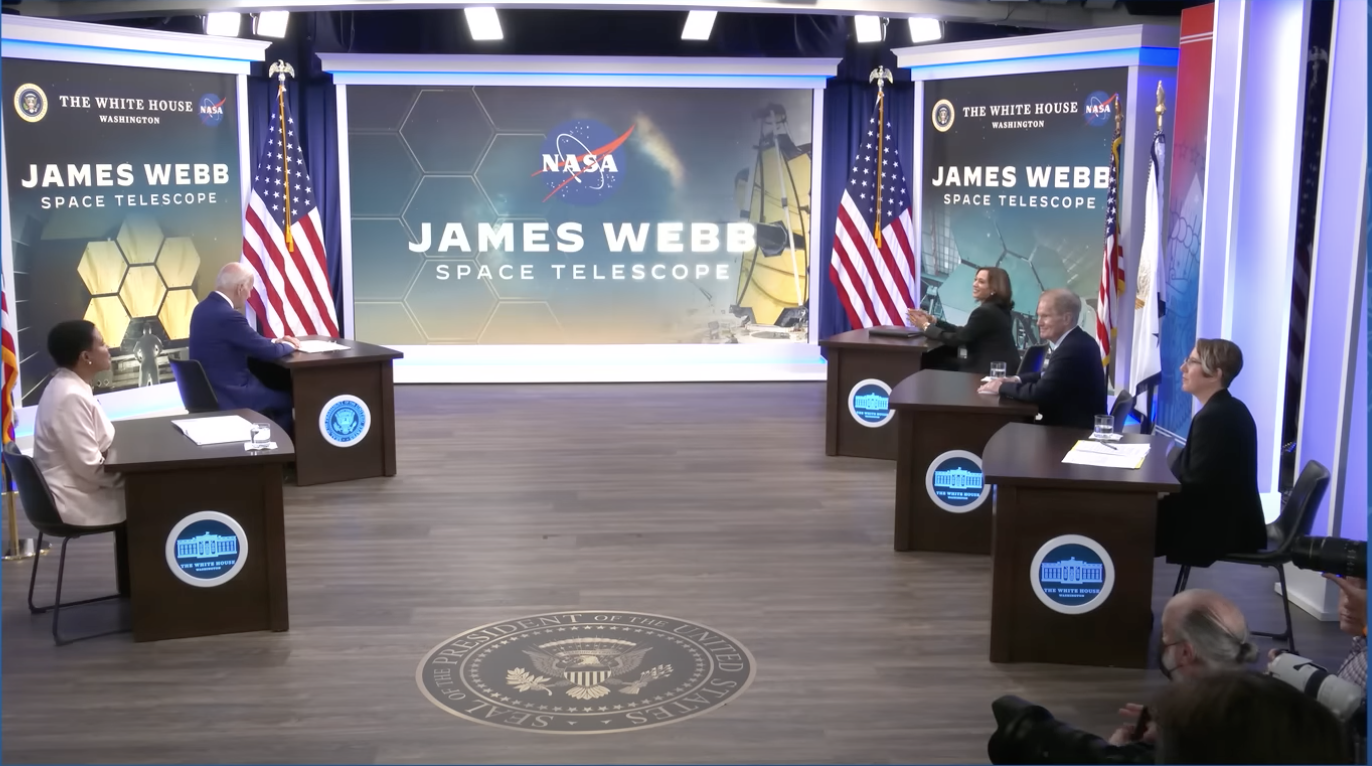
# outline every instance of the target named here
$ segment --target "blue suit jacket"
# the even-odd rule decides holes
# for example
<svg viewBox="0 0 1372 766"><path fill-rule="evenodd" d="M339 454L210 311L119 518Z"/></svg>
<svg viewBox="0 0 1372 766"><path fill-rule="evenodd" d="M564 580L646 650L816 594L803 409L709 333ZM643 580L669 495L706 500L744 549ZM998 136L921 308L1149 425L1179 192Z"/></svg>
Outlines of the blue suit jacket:
<svg viewBox="0 0 1372 766"><path fill-rule="evenodd" d="M232 307L222 295L213 292L199 303L193 311L190 326L189 357L202 365L222 409L248 408L261 412L269 411L282 395L267 388L248 368L248 358L269 361L288 355L295 350L287 344L274 343L253 330L242 313Z"/></svg>
<svg viewBox="0 0 1372 766"><path fill-rule="evenodd" d="M1076 326L1063 337L1056 350L1050 353L1041 372L1020 374L1021 383L1004 383L1000 390L1001 396L1037 404L1044 425L1093 429L1095 416L1107 414L1106 404L1107 390L1100 350L1094 338Z"/></svg>

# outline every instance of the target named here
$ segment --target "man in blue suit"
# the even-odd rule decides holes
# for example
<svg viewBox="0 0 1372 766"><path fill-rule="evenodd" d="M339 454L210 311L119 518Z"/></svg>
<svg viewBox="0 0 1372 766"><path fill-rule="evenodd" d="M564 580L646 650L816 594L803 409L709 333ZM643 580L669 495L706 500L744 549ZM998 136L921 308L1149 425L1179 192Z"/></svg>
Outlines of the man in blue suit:
<svg viewBox="0 0 1372 766"><path fill-rule="evenodd" d="M1081 298L1064 287L1043 292L1037 306L1037 323L1041 339L1049 345L1042 372L990 381L981 387L980 392L1037 404L1043 425L1093 429L1095 416L1106 414L1107 389L1101 353L1095 338L1078 327L1082 306Z"/></svg>
<svg viewBox="0 0 1372 766"><path fill-rule="evenodd" d="M270 388L252 373L248 366L249 359L269 361L291 354L299 347L298 340L288 336L273 341L262 336L249 325L241 310L255 287L255 274L241 263L233 262L224 266L217 276L215 292L207 296L194 309L190 324L189 357L201 364L223 410L247 408L264 414L291 434L293 425L293 403L290 391Z"/></svg>

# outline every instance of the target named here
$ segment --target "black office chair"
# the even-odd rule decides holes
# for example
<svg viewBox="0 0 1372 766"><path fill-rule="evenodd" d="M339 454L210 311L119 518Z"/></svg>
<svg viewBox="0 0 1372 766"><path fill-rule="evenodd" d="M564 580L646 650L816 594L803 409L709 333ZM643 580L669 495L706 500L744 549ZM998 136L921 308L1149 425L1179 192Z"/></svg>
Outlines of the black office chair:
<svg viewBox="0 0 1372 766"><path fill-rule="evenodd" d="M1020 375L1028 373L1035 373L1040 372L1047 353L1047 345L1035 345L1026 349L1017 370L1015 374Z"/></svg>
<svg viewBox="0 0 1372 766"><path fill-rule="evenodd" d="M1125 425L1131 412L1133 411L1135 403L1135 398L1131 395L1127 393L1120 393L1111 409L1110 413L1113 419L1113 432L1117 434L1123 434Z"/></svg>
<svg viewBox="0 0 1372 766"><path fill-rule="evenodd" d="M200 363L195 360L185 360L169 359L170 365L184 406L189 413L213 412L221 410L217 398Z"/></svg>
<svg viewBox="0 0 1372 766"><path fill-rule="evenodd" d="M44 535L62 539L55 598L53 605L42 607L34 606L34 592L40 555L35 555L28 593L28 606L32 615L52 611L52 633L56 644L60 646L79 640L125 632L125 628L72 638L63 638L59 631L60 610L64 607L72 607L117 599L122 596L116 594L62 604L61 597L68 542L72 539L120 531L124 526L123 522L111 525L95 526L76 526L63 522L58 513L49 486L31 458L22 454L16 443L12 441L4 445L0 458L14 481L27 518L39 533L36 543L37 550L41 550Z"/></svg>
<svg viewBox="0 0 1372 766"><path fill-rule="evenodd" d="M1225 562L1272 568L1276 570L1281 590L1285 627L1282 633L1251 631L1253 634L1287 642L1290 651L1296 653L1284 566L1292 560L1291 550L1296 540L1310 534L1318 507L1326 492L1330 479L1330 471L1317 461L1309 461L1304 467L1289 495L1285 498L1279 518L1267 527L1268 546L1265 550L1251 553L1237 553L1227 555L1218 560ZM1173 595L1187 588L1191 566L1182 565Z"/></svg>

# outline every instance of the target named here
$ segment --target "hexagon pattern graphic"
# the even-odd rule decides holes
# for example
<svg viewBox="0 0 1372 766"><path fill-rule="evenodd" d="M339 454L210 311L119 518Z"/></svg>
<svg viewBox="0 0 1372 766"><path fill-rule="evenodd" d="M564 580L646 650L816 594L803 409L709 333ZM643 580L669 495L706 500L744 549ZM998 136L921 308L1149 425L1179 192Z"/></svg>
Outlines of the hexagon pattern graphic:
<svg viewBox="0 0 1372 766"><path fill-rule="evenodd" d="M397 344L450 343L514 343L537 335L543 343L560 327L553 304L537 299L546 296L546 286L538 291L519 280L455 278L453 270L460 266L474 271L513 263L499 250L479 254L478 231L465 231L472 251L438 250L444 232L433 229L427 253L413 253L399 243L419 240L422 222L438 227L448 221L501 223L543 219L542 188L506 174L482 173L482 166L512 155L530 161L539 156L546 126L518 118L492 122L490 107L481 101L480 90L468 87L402 89L390 86L349 89L349 157L356 178L367 182L352 184L352 246L354 251L385 249L387 258L354 260L354 316L359 340ZM383 192L398 188L412 189L401 211ZM392 128L382 113L405 116ZM438 280L439 266L448 267L449 279Z"/></svg>
<svg viewBox="0 0 1372 766"><path fill-rule="evenodd" d="M200 258L192 238L183 236L166 238L155 219L135 213L124 219L114 240L93 241L88 243L78 264L78 273L92 298L84 317L95 323L110 346L120 346L132 319L156 317L171 341L188 338L190 315L198 302L192 289L200 264Z"/></svg>

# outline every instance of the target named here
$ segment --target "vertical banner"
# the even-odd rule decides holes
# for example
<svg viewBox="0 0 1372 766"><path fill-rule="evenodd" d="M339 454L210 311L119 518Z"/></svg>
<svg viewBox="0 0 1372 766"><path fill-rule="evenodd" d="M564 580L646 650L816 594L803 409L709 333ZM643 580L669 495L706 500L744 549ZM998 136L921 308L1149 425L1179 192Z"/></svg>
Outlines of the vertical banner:
<svg viewBox="0 0 1372 766"><path fill-rule="evenodd" d="M184 356L192 308L211 290L219 267L238 258L241 242L241 199L235 75L7 59L3 66L4 132L22 392L17 396L23 406L36 405L54 367L45 350L48 331L57 322L81 318L93 321L112 350L113 368L96 380L98 394L171 381L166 359Z"/></svg>
<svg viewBox="0 0 1372 766"><path fill-rule="evenodd" d="M1170 183L1165 194L1170 228L1165 245L1165 287L1166 315L1161 324L1160 347L1162 377L1157 396L1155 426L1183 437L1188 431L1192 413L1192 397L1181 389L1180 365L1193 348L1196 338L1202 215L1203 211L1213 37L1214 5L1206 5L1182 11L1173 132L1170 151Z"/></svg>
<svg viewBox="0 0 1372 766"><path fill-rule="evenodd" d="M808 342L813 91L687 88L353 86L347 92L352 291L356 339L391 345L484 344L704 344Z"/></svg>
<svg viewBox="0 0 1372 766"><path fill-rule="evenodd" d="M1112 141L1120 94L1127 92L1127 68L1115 68L937 81L925 83L926 128L924 134L921 252L922 309L955 324L963 324L975 306L970 289L978 267L1001 267L1009 274L1014 294L1016 339L1021 349L1038 341L1034 317L1038 296L1044 290L1066 286L1083 298L1082 328L1094 336L1096 295L1101 273Z"/></svg>

